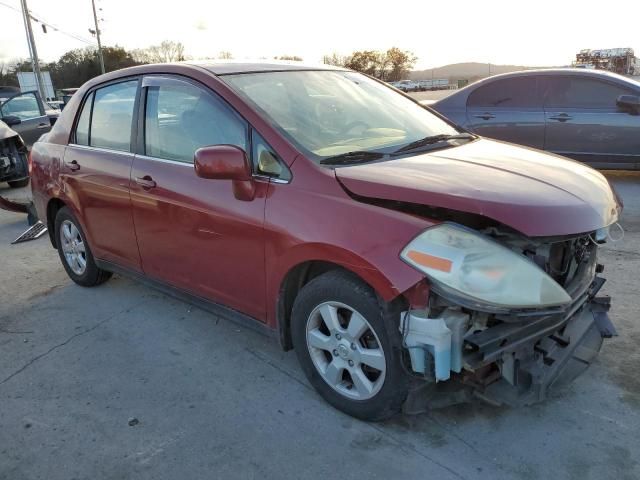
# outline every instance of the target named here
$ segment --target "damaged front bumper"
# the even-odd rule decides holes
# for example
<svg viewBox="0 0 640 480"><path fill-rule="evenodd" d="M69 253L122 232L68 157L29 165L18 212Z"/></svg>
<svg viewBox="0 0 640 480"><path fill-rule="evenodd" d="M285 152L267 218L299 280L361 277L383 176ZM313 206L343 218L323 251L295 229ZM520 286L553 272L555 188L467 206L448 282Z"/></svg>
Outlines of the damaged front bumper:
<svg viewBox="0 0 640 480"><path fill-rule="evenodd" d="M408 413L417 413L424 410L469 401L476 397L494 405L524 406L544 400L552 388L571 382L589 366L600 350L604 339L616 335L615 329L608 316L610 297L597 295L606 280L597 276L590 276L591 282L572 289L572 303L562 312L532 312L510 321L501 322L477 331L472 327L464 334L459 347L455 347L455 331L452 327L450 356L451 374L443 377L439 373L437 340L430 345L421 344L425 349L425 364L417 366L427 381L416 381L405 403L404 410ZM410 353L419 345L414 338L404 332L405 345ZM411 359L414 372L416 371L413 352ZM453 368L459 362L461 369ZM456 360L457 351L461 359ZM456 306L453 311L460 311Z"/></svg>

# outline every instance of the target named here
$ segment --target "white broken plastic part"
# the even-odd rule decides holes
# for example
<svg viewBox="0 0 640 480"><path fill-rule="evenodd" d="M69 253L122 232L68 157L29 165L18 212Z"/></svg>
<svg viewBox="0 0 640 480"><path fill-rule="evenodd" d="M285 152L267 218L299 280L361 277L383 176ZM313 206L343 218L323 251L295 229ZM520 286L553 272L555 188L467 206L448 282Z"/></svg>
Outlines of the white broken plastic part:
<svg viewBox="0 0 640 480"><path fill-rule="evenodd" d="M449 380L451 371L460 372L462 365L462 344L469 317L461 311L446 309L440 317L434 318L428 318L426 310L418 310L404 312L401 316L400 331L404 333L404 340L409 350L412 368L415 372L425 374L427 366L427 354L431 354L434 360L434 372L436 381Z"/></svg>

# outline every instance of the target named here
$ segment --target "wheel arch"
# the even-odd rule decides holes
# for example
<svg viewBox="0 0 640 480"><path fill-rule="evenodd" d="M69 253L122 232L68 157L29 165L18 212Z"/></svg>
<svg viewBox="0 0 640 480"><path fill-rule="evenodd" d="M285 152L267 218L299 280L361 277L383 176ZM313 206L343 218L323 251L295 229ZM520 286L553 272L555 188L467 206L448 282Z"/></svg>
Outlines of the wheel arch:
<svg viewBox="0 0 640 480"><path fill-rule="evenodd" d="M47 204L46 211L46 219L49 236L52 246L57 250L57 242L55 234L55 219L57 214L59 210L66 206L67 206L65 202L59 198L55 197L49 200Z"/></svg>
<svg viewBox="0 0 640 480"><path fill-rule="evenodd" d="M276 304L276 326L280 343L283 349L287 351L293 348L291 336L291 316L294 302L298 294L306 284L315 278L330 271L339 270L349 273L370 287L376 295L381 305L391 302L402 296L402 292L397 289L390 280L383 275L379 270L369 267L364 267L353 264L340 263L325 259L310 259L295 264L287 271L279 285ZM422 279L418 275L418 280Z"/></svg>

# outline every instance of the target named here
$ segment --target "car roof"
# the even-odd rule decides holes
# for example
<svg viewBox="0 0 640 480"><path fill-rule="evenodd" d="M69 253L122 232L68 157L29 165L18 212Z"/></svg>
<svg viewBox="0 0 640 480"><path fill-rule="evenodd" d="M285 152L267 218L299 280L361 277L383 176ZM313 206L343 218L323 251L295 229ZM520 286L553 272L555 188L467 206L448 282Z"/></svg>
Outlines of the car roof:
<svg viewBox="0 0 640 480"><path fill-rule="evenodd" d="M216 75L223 75L245 73L271 72L278 71L295 71L340 70L345 70L347 69L324 64L317 64L294 61L239 61L232 60L228 61L188 61L184 63L200 67L205 69Z"/></svg>

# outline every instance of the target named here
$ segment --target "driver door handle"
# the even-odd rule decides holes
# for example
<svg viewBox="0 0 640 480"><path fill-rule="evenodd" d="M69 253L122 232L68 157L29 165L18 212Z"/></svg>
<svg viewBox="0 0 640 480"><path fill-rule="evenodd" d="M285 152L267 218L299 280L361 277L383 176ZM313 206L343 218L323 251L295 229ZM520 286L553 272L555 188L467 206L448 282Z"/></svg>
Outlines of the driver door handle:
<svg viewBox="0 0 640 480"><path fill-rule="evenodd" d="M473 116L476 118L481 118L479 119L489 120L495 118L495 115L492 114L488 112L486 112L482 114L477 114Z"/></svg>
<svg viewBox="0 0 640 480"><path fill-rule="evenodd" d="M39 129L43 129L46 128L50 126L50 124L45 123L41 123L35 128Z"/></svg>
<svg viewBox="0 0 640 480"><path fill-rule="evenodd" d="M76 161L78 160L73 160L67 164L68 168L72 171L76 171L80 169L80 164Z"/></svg>
<svg viewBox="0 0 640 480"><path fill-rule="evenodd" d="M147 175L143 176L145 177L136 177L135 180L136 184L140 185L143 189L150 189L156 187L156 183L152 178L151 176Z"/></svg>

